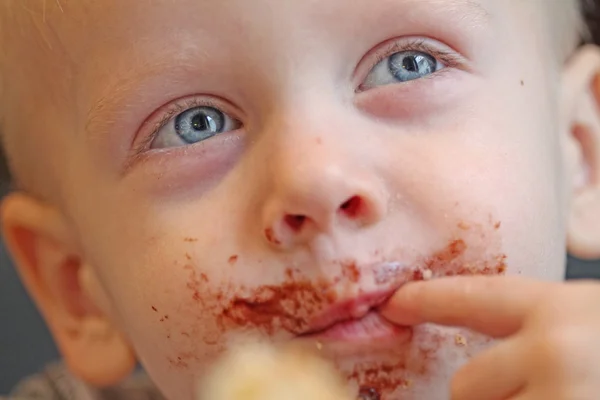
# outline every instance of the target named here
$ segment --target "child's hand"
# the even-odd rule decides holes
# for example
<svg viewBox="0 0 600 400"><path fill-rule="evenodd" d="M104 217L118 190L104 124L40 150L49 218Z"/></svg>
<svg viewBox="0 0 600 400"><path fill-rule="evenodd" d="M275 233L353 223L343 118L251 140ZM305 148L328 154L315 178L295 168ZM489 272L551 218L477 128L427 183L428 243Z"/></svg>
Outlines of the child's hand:
<svg viewBox="0 0 600 400"><path fill-rule="evenodd" d="M452 400L592 400L600 397L600 285L596 283L542 283L514 277L458 277L409 284L400 289L383 311L385 316L396 323L404 325L414 325L427 322L450 326L460 326L503 340L473 359L455 375L452 387Z"/></svg>

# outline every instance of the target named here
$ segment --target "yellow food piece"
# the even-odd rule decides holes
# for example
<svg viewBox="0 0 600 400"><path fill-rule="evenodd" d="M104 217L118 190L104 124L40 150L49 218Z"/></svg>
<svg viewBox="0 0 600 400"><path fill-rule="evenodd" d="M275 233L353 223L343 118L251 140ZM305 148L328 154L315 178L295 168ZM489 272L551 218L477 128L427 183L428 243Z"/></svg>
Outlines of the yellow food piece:
<svg viewBox="0 0 600 400"><path fill-rule="evenodd" d="M340 377L330 364L304 348L276 348L265 345L249 345L232 351L223 358L199 387L198 400L348 400L353 399Z"/></svg>

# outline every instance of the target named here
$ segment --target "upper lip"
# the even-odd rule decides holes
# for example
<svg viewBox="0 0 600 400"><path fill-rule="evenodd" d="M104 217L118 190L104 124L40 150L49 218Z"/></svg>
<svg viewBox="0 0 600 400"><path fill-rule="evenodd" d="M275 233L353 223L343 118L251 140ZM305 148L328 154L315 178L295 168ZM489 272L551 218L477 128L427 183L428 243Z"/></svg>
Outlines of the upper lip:
<svg viewBox="0 0 600 400"><path fill-rule="evenodd" d="M307 330L301 333L301 336L309 336L321 333L327 330L335 325L346 321L359 320L388 301L398 289L412 278L410 272L413 269L405 263L392 261L364 265L358 269L368 275L372 274L374 279L377 284L386 284L385 288L368 292L361 292L357 295L339 300L329 305L323 310L307 321Z"/></svg>
<svg viewBox="0 0 600 400"><path fill-rule="evenodd" d="M330 306L323 312L319 314L309 322L309 330L302 335L304 336L313 335L325 331L337 324L345 321L358 320L362 319L374 309L383 304L395 293L397 288L363 294L357 297L347 299L337 302Z"/></svg>

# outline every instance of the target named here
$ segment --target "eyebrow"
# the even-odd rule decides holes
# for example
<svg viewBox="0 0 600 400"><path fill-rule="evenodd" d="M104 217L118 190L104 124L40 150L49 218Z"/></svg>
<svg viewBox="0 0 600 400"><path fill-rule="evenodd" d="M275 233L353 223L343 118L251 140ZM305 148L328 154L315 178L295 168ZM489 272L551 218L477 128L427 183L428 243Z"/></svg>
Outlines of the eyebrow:
<svg viewBox="0 0 600 400"><path fill-rule="evenodd" d="M140 88L145 86L148 82L159 79L163 82L173 82L177 80L181 80L181 76L196 70L198 55L195 55L196 63L189 60L181 59L174 63L172 61L146 60L132 71L128 71L115 79L111 79L88 109L85 121L84 131L89 135L103 135L118 116L122 114L127 114L127 101L133 93L139 94L137 103L143 102L144 96L140 92ZM165 93L169 85L165 84Z"/></svg>

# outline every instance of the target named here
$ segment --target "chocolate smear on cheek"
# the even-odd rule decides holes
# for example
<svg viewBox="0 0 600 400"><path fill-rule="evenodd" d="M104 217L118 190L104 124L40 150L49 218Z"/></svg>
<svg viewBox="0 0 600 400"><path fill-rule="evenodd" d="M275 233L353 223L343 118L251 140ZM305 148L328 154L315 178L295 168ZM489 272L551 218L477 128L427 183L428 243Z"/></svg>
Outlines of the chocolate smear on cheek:
<svg viewBox="0 0 600 400"><path fill-rule="evenodd" d="M458 238L450 240L444 248L429 256L422 257L412 261L410 269L397 262L391 262L386 269L374 271L375 279L377 284L388 284L394 282L419 281L442 277L459 276L469 276L482 275L487 276L502 275L506 273L507 265L506 266L507 256L499 250L494 252L490 249L499 249L499 238L489 238L490 233L495 234L501 229L501 222L491 221L489 227L485 230L481 225L462 221L457 224L458 230L471 239ZM467 243L478 242L470 251ZM476 240L472 239L477 236Z"/></svg>
<svg viewBox="0 0 600 400"><path fill-rule="evenodd" d="M506 269L506 255L502 254L492 255L487 255L470 262L463 257L466 255L467 245L463 240L458 239L450 242L446 248L420 263L420 268L417 268L415 278L422 280L423 271L433 271L433 275L438 277L443 276L458 276L481 275L500 275L505 273Z"/></svg>
<svg viewBox="0 0 600 400"><path fill-rule="evenodd" d="M206 363L206 345L212 346L213 351L222 351L222 345L218 339L222 334L205 328L206 318L206 312L215 313L218 308L217 304L210 294L210 283L207 274L198 272L195 266L190 262L192 258L187 252L184 256L186 262L183 267L188 275L185 293L189 294L189 300L184 303L179 310L174 311L173 319L166 313L160 320L166 330L166 339L177 339L177 344L173 352L167 357L167 361L173 369L186 370L193 368L199 363Z"/></svg>
<svg viewBox="0 0 600 400"><path fill-rule="evenodd" d="M362 274L355 261L348 261L341 264L343 278L353 283L358 283L360 280Z"/></svg>

